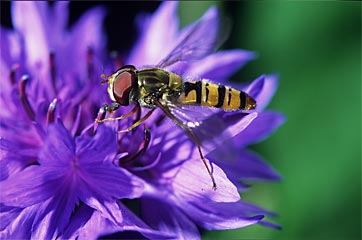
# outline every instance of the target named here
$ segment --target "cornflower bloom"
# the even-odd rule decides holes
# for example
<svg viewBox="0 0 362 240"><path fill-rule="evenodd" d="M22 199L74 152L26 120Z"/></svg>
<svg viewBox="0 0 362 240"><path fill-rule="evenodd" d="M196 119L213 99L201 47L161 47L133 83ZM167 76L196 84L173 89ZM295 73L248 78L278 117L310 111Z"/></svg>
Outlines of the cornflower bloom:
<svg viewBox="0 0 362 240"><path fill-rule="evenodd" d="M142 196L144 185L142 180L112 163L117 151L116 136L108 127L100 126L95 135L90 130L99 107L104 101L104 93L99 87L99 79L100 74L95 67L103 61L105 39L100 26L105 12L99 7L86 13L70 30L66 30L68 2L55 3L52 9L44 2L13 2L12 9L13 31L1 28L1 73L2 73L0 142L1 156L1 180L0 185L1 193L0 206L1 210L0 235L2 239L16 238L20 239L31 238L38 239L61 238L94 238L98 236L126 230L138 231L150 238L161 238L165 235L150 228L118 200L125 198L131 199Z"/></svg>
<svg viewBox="0 0 362 240"><path fill-rule="evenodd" d="M1 179L1 238L93 238L118 232L131 231L137 232L148 238L159 238L196 239L201 237L197 227L208 229L227 229L238 228L257 223L278 227L262 220L263 216L273 214L241 200L238 191L244 191L248 188L239 180L277 180L280 176L256 155L243 147L265 138L285 120L282 114L263 110L275 92L277 81L276 76L262 76L243 89L257 100L258 106L255 111L246 112L211 113L223 123L216 127L212 117L206 131L213 133L215 128L221 128L222 140L235 147L225 150L238 153L229 161L225 161L225 151L217 144L204 149L207 158L212 160L213 171L218 187L217 191L212 190L209 176L203 166L194 144L181 129L170 127L162 113L156 111L143 127L128 133L116 134L115 130L125 129L134 120L129 118L116 122L110 122L93 127L97 109L106 101L105 89L99 86L97 67L108 61L104 56L104 41L100 24L105 13L98 7L85 14L69 32L65 28L67 17L67 2L55 3L52 9L43 3L15 3L12 7L14 31L1 29L1 73L8 73L9 79L2 81L4 86L1 96ZM164 2L153 16L143 16L140 25L141 37L124 62L140 67L158 63L189 30L179 31L176 15L177 2ZM246 62L255 57L252 53L240 50L229 50L211 54L197 61L180 64L174 69L188 76L213 79L221 83ZM212 7L202 18L212 18L207 28L217 32L218 11ZM125 206L137 207L138 217ZM118 114L126 113L128 108L120 108ZM102 108L97 117L105 117ZM207 145L209 139L201 139ZM211 33L209 42L213 41Z"/></svg>

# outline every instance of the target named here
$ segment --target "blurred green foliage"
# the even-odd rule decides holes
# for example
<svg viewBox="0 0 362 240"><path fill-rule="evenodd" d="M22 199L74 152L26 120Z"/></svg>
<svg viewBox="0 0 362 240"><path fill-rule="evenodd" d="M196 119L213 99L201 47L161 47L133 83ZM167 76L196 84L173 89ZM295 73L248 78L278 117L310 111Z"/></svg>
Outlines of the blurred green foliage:
<svg viewBox="0 0 362 240"><path fill-rule="evenodd" d="M361 2L268 1L254 1L252 2L216 2L220 6L225 15L229 15L233 21L233 29L226 48L240 48L255 51L260 57L247 65L236 75L235 79L251 80L264 73L278 73L280 77L279 89L269 108L282 112L287 116L288 120L275 134L265 141L253 147L284 176L281 183L269 183L265 182L253 184L253 189L241 196L246 200L258 204L279 214L275 221L282 225L282 231L270 229L258 225L236 230L206 232L203 239L361 239L361 53ZM211 5L215 2L180 2L180 12L183 25L197 18Z"/></svg>

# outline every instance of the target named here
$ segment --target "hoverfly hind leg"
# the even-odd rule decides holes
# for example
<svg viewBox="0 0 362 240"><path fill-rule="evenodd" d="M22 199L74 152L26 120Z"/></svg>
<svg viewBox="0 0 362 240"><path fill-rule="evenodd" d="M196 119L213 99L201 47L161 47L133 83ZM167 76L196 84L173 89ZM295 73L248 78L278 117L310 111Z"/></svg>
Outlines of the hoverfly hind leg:
<svg viewBox="0 0 362 240"><path fill-rule="evenodd" d="M212 187L212 188L215 192L217 188L216 182L215 180L212 172L208 165L206 160L202 152L201 147L198 142L196 142L194 141L198 149L200 157L204 164L207 170L209 175L211 178L213 186Z"/></svg>
<svg viewBox="0 0 362 240"><path fill-rule="evenodd" d="M155 105L159 107L165 114L168 117L175 123L185 131L188 136L195 144L198 150L200 157L203 162L212 181L212 189L215 190L217 189L216 181L215 180L212 172L203 154L201 149L201 145L198 138L197 137L194 132L179 119L175 116L172 113L169 108L161 103L158 99L154 99L154 101Z"/></svg>

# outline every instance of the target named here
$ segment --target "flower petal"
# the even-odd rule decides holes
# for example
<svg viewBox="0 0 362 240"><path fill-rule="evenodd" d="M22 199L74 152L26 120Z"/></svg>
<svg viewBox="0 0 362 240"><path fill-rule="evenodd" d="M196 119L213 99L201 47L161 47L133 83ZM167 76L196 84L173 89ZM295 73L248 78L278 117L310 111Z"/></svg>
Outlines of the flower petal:
<svg viewBox="0 0 362 240"><path fill-rule="evenodd" d="M207 170L196 152L191 159L187 161L180 167L179 171L174 179L172 183L174 191L178 198L185 199L189 201L196 202L212 201L219 202L233 202L238 201L240 197L236 188L228 179L225 174L216 164L212 164L212 169L215 180L217 185L217 189L215 190L212 189L212 182Z"/></svg>
<svg viewBox="0 0 362 240"><path fill-rule="evenodd" d="M30 239L31 237L31 232L33 220L37 209L37 205L36 205L29 207L22 210L18 209L17 211L19 211L17 215L13 218L11 223L2 231L0 233L0 239Z"/></svg>
<svg viewBox="0 0 362 240"><path fill-rule="evenodd" d="M104 207L103 211L95 211L91 208L85 205L81 206L74 215L72 220L66 231L62 237L66 239L72 238L88 239L113 234L124 231L136 231L151 239L169 239L170 235L162 233L161 231L153 230L148 226L121 203L108 202L103 205ZM113 217L109 215L114 213ZM105 212L110 213L105 215Z"/></svg>
<svg viewBox="0 0 362 240"><path fill-rule="evenodd" d="M167 53L171 51L178 29L177 6L178 5L177 1L164 1L160 6L157 11L153 14L148 24L147 29L144 29L143 35L139 39L139 40L134 46L127 61L127 63L134 65L138 67L145 65L157 64ZM167 23L167 27L165 27L165 23Z"/></svg>
<svg viewBox="0 0 362 240"><path fill-rule="evenodd" d="M184 203L182 206L189 216L201 226L206 229L213 230L233 229L245 227L259 222L265 216L261 215L258 215L250 217L241 209L236 206L240 203L238 202L230 203L214 202L194 203L188 202L190 203Z"/></svg>
<svg viewBox="0 0 362 240"><path fill-rule="evenodd" d="M253 204L243 201L239 201L238 203L234 205L234 209L237 211L242 212L246 214L260 214L272 217L276 217L276 214L273 212L271 212Z"/></svg>
<svg viewBox="0 0 362 240"><path fill-rule="evenodd" d="M192 64L189 69L185 74L191 77L196 77L210 79L218 82L219 83L226 83L226 79L231 76L234 72L240 68L246 63L251 60L255 58L255 54L249 51L241 50L235 49L237 50L230 50L220 51L213 54L203 59Z"/></svg>
<svg viewBox="0 0 362 240"><path fill-rule="evenodd" d="M83 204L75 213L69 225L64 233L61 238L64 239L91 239L98 238L102 236L124 230L124 225L119 225L111 219L105 217L103 213L95 210ZM112 209L114 210L120 213L119 209ZM114 207L117 208L117 206Z"/></svg>
<svg viewBox="0 0 362 240"><path fill-rule="evenodd" d="M47 76L44 74L48 73L47 65L48 67L47 61L49 53L49 49L47 35L48 35L46 23L47 23L46 15L47 15L47 2L34 2L30 1L28 2L13 2L12 8L12 18L14 27L22 36L24 40L28 66L35 71L42 76Z"/></svg>
<svg viewBox="0 0 362 240"><path fill-rule="evenodd" d="M54 192L58 184L53 179L57 177L55 172L51 169L43 168L39 166L30 166L23 171L11 176L11 177L4 181L0 182L1 196L1 202L6 205L11 206L23 207L27 207L44 201L54 194Z"/></svg>
<svg viewBox="0 0 362 240"><path fill-rule="evenodd" d="M103 227L101 222L97 220L93 213L96 212L92 208L84 204L79 206L79 207L74 213L68 225L63 233L58 237L61 239L76 239L79 235L84 236L79 239L89 239L99 235L99 232L106 228ZM89 225L93 226L89 229Z"/></svg>
<svg viewBox="0 0 362 240"><path fill-rule="evenodd" d="M6 55L10 55L8 53L10 48L11 50L11 46L6 39L2 36L3 34L2 28L0 28L0 72L4 74L9 74L10 72L10 65L11 65L10 61L7 61L6 58L10 58ZM10 94L12 90L13 86L11 83L10 79L4 79L4 81L2 81L2 89L0 93L0 97L1 101L0 102L0 106L2 109L6 109L7 99L10 99ZM4 47L5 43L7 45L6 49L9 49L5 51ZM0 113L1 118L6 113Z"/></svg>
<svg viewBox="0 0 362 240"><path fill-rule="evenodd" d="M235 212L241 214L239 215L259 214L265 215L267 216L276 217L276 214L253 204L242 201L240 201L236 203L232 203L232 207L234 211ZM277 229L280 229L280 225L273 223L263 220L262 220L257 223L268 227L269 227ZM224 213L228 211L221 203L220 206L216 207L217 206L211 206L211 209L215 207L219 209L219 211L224 212Z"/></svg>
<svg viewBox="0 0 362 240"><path fill-rule="evenodd" d="M102 25L105 14L105 10L99 7L98 8L94 8L86 12L77 22L72 28L68 37L69 38L64 39L63 48L59 49L66 49L66 51L60 52L55 55L59 57L57 63L60 72L69 73L75 73L80 76L82 80L89 80L88 75L87 54L89 47L93 52L95 57L93 61L101 57L106 43ZM73 76L67 80L72 82L68 84L75 85L74 80L74 76ZM92 87L88 83L87 87Z"/></svg>
<svg viewBox="0 0 362 240"><path fill-rule="evenodd" d="M267 106L274 95L278 85L278 77L275 75L262 75L262 76L252 82L246 90L246 92L256 100L257 104L256 110L258 111L262 111Z"/></svg>
<svg viewBox="0 0 362 240"><path fill-rule="evenodd" d="M206 155L211 152L214 154L218 153L218 157L229 158L234 158L233 155L235 153L233 149L234 145L232 144L229 145L225 143L231 143L234 137L244 131L254 120L258 114L257 112L253 112L248 114L241 112L221 112L203 121L201 128L197 128L194 130L198 138L202 144L203 149L203 153Z"/></svg>
<svg viewBox="0 0 362 240"><path fill-rule="evenodd" d="M0 181L5 179L28 166L36 162L36 157L38 153L39 149L37 145L28 145L26 138L26 134L27 133L23 132L23 139L17 139L14 141L7 140L11 138L11 134L1 132L4 138L0 138Z"/></svg>
<svg viewBox="0 0 362 240"><path fill-rule="evenodd" d="M239 146L245 146L262 141L269 136L280 126L284 123L286 118L283 114L277 112L267 111L259 113L257 117L252 121L248 127L234 138L238 145Z"/></svg>
<svg viewBox="0 0 362 240"><path fill-rule="evenodd" d="M0 62L0 69L2 73L10 73L10 68L15 64L21 64L24 58L21 58L22 49L21 46L19 34L15 32L11 31L0 26ZM11 81L7 80L2 82L2 87L5 86L9 86L6 88L2 88L2 92L9 91L10 91L10 82Z"/></svg>
<svg viewBox="0 0 362 240"><path fill-rule="evenodd" d="M162 231L167 233L177 239L200 239L200 234L196 226L187 215L184 214L180 209L173 205L162 202L159 200L148 198L141 198L141 212L142 216L149 225L154 228ZM156 209L155 206L159 206Z"/></svg>
<svg viewBox="0 0 362 240"><path fill-rule="evenodd" d="M166 232L155 230L151 228L145 223L140 219L131 211L121 203L119 202L118 201L118 206L122 213L123 214L124 222L123 222L125 226L124 229L126 230L133 231L137 231L139 232L146 237L150 239L169 239L175 234Z"/></svg>
<svg viewBox="0 0 362 240"><path fill-rule="evenodd" d="M85 186L87 186L91 191L87 194L82 194L82 200L86 201L87 197L91 196L95 194L102 196L102 199L106 199L109 200L113 198L121 199L122 198L134 198L138 197L142 194L143 190L143 181L127 172L119 167L114 166L110 164L104 165L84 166L82 172L82 177L85 182Z"/></svg>
<svg viewBox="0 0 362 240"><path fill-rule="evenodd" d="M87 136L81 136L76 138L76 154L79 159L79 163L87 165L98 163L106 162L109 157L112 161L116 155L117 146L116 143L116 134L109 128L104 125L99 126L95 135L91 137Z"/></svg>
<svg viewBox="0 0 362 240"><path fill-rule="evenodd" d="M52 239L57 237L60 233L64 231L66 226L67 226L72 213L77 204L78 204L76 196L74 193L75 186L68 186L60 191L58 191L56 197L51 198L45 202L40 204L40 205L36 212L36 216L34 220L32 232L32 238L37 239Z"/></svg>
<svg viewBox="0 0 362 240"><path fill-rule="evenodd" d="M262 225L266 227L274 228L275 229L280 230L283 228L278 224L267 221L260 221L258 222L261 226Z"/></svg>
<svg viewBox="0 0 362 240"><path fill-rule="evenodd" d="M68 11L69 2L65 1L58 1L60 2L55 2L52 8L49 8L49 15L47 19L50 20L51 24L51 28L49 28L49 36L48 34L49 39L50 47L54 49L57 49L61 41L64 41L65 34L68 21L69 9Z"/></svg>
<svg viewBox="0 0 362 240"><path fill-rule="evenodd" d="M47 136L45 142L45 144L41 150L39 154L39 160L40 164L48 166L59 167L63 168L69 166L71 161L75 156L75 144L69 132L63 125L55 123L50 125L49 124Z"/></svg>
<svg viewBox="0 0 362 240"><path fill-rule="evenodd" d="M0 220L1 218L0 225L0 231L2 231L8 227L17 216L21 213L22 209L20 208L6 206L2 204L0 204ZM0 239L4 239L3 237Z"/></svg>
<svg viewBox="0 0 362 240"><path fill-rule="evenodd" d="M239 157L237 161L217 161L217 163L225 172L232 182L237 183L242 179L259 180L280 180L281 176L269 165L264 162L258 155L250 151L245 150L241 150L239 153Z"/></svg>

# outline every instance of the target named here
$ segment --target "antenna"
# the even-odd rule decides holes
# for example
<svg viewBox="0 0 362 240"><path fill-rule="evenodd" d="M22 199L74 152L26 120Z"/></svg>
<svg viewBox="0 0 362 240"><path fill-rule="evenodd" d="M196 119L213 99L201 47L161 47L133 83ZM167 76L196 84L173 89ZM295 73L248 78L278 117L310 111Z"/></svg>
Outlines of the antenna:
<svg viewBox="0 0 362 240"><path fill-rule="evenodd" d="M109 82L109 76L107 76L104 72L104 67L102 64L102 72L103 72L100 77L101 77L102 81L99 83L104 84Z"/></svg>

